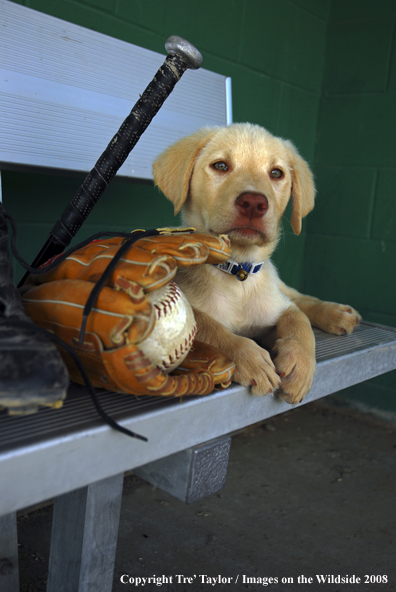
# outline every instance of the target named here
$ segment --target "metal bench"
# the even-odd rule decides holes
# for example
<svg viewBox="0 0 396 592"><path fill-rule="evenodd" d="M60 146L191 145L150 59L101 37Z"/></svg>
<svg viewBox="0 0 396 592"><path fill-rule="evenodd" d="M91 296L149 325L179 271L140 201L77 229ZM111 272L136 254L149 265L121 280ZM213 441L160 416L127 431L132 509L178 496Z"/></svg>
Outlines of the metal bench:
<svg viewBox="0 0 396 592"><path fill-rule="evenodd" d="M102 592L111 591L124 472L130 469L148 481L189 503L219 490L225 483L232 432L291 409L275 396L254 397L243 387L236 385L205 397L188 397L183 400L133 396L103 392L98 395L105 410L120 423L148 438L148 442L130 439L102 424L83 386L72 385L63 408L58 410L43 409L34 415L19 417L0 415L0 589L5 592L16 592L19 588L16 524L16 511L49 499L55 499L48 584L48 592L96 590ZM2 83L0 118L0 168L19 170L34 168L89 171L98 157L97 146L105 146L163 60L163 56L56 19L4 0L0 0ZM121 169L119 175L151 180L151 162L169 143L203 125L231 123L230 80L211 71L187 72ZM318 365L313 385L304 404L396 368L396 329L363 322L352 336L335 337L316 331ZM67 135L54 133L60 120L67 121ZM100 75L95 66L100 59ZM84 143L81 139L82 124L84 128Z"/></svg>

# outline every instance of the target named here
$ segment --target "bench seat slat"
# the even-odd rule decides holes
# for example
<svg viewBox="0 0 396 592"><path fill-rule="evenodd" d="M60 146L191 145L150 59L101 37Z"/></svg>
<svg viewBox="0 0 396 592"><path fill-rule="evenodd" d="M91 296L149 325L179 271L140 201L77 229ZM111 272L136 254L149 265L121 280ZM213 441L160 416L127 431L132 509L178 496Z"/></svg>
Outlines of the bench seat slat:
<svg viewBox="0 0 396 592"><path fill-rule="evenodd" d="M256 397L251 395L246 388L236 385L205 397L185 397L181 403L178 398L138 397L107 392L101 395L101 401L107 412L130 429L148 437L149 442L140 442L115 432L101 423L84 387L73 385L63 408L58 410L42 409L35 415L16 418L0 415L0 470L4 485L0 499L0 515L83 486L123 471L131 469L250 425L293 408L275 396ZM325 343L332 349L338 347L339 353L329 356L325 348L318 347L318 364L313 386L302 403L307 403L396 368L396 330L371 323L362 323L353 335L338 337L315 331L318 345ZM98 462L92 463L99 449L101 453ZM28 490L23 485L27 479L30 485Z"/></svg>
<svg viewBox="0 0 396 592"><path fill-rule="evenodd" d="M0 22L2 26L0 41L0 169L31 167L88 173L165 59L163 55L21 6L7 0L0 0ZM202 69L186 72L118 173L122 177L152 180L152 161L171 143L203 126L224 125L230 122L230 78Z"/></svg>

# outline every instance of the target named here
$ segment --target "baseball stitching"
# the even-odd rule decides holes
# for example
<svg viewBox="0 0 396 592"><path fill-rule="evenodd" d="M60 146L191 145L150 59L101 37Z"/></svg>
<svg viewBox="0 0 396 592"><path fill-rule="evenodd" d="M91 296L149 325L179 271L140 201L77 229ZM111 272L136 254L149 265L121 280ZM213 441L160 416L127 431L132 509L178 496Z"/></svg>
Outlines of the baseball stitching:
<svg viewBox="0 0 396 592"><path fill-rule="evenodd" d="M166 369L170 368L170 367L182 357L187 354L190 349L195 338L197 332L197 328L196 323L191 332L185 340L184 347L182 342L179 346L179 349L174 349L174 358L169 354L169 361L168 365L164 360L162 363L162 367Z"/></svg>
<svg viewBox="0 0 396 592"><path fill-rule="evenodd" d="M181 292L178 286L173 282L168 283L168 291L166 296L158 303L154 304L158 320L165 317L172 312L173 308L177 305L181 297ZM184 340L174 351L173 356L169 354L168 361L162 361L161 366L165 369L172 367L180 359L186 355L191 348L193 342L196 336L197 330L196 324L194 324L192 330Z"/></svg>

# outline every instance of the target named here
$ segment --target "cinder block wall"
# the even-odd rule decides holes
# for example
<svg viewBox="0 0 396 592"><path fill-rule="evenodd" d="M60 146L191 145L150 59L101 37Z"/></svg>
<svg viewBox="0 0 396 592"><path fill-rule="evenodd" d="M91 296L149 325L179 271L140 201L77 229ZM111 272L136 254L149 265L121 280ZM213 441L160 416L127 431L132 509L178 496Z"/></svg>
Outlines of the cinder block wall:
<svg viewBox="0 0 396 592"><path fill-rule="evenodd" d="M323 90L319 114L314 165L318 189L318 195L315 208L308 218L303 271L303 289L322 298L348 303L357 308L365 319L396 327L396 49L395 36L396 6L395 0L332 0L327 35ZM350 389L342 394L365 402L372 406L396 411L396 371Z"/></svg>

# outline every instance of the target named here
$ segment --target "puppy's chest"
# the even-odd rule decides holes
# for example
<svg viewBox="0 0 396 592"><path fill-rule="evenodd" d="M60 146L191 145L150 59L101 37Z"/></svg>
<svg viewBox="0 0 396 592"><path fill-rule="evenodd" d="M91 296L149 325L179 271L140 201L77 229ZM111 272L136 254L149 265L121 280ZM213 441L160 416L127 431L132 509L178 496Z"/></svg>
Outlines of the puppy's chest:
<svg viewBox="0 0 396 592"><path fill-rule="evenodd" d="M176 280L193 306L206 313L224 325L233 332L244 336L255 337L264 328L273 326L278 320L286 305L285 300L279 292L276 282L265 273L260 277L250 276L243 282L238 281L236 277L217 270L206 269L210 266L202 266L199 268L182 270L182 273L177 276Z"/></svg>

